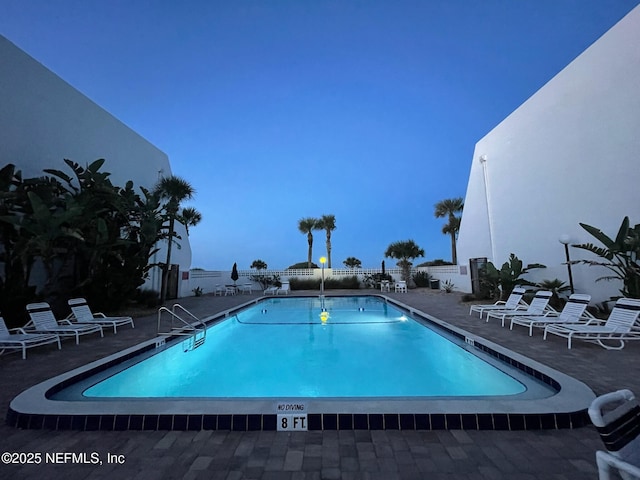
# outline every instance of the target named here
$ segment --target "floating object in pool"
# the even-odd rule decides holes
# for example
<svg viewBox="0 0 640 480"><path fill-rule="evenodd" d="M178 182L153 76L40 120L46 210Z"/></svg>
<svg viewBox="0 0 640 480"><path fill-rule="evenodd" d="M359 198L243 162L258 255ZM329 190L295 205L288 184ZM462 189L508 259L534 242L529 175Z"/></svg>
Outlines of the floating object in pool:
<svg viewBox="0 0 640 480"><path fill-rule="evenodd" d="M320 314L320 318L323 324L326 323L329 317L329 313L326 311L322 311Z"/></svg>

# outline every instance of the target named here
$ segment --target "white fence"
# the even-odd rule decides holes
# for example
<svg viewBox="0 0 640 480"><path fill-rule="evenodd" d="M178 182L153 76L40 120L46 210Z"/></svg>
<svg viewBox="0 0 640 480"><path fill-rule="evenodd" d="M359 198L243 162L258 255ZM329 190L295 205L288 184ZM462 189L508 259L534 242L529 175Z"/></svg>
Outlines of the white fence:
<svg viewBox="0 0 640 480"><path fill-rule="evenodd" d="M226 285L234 283L231 277L231 271L215 271L191 270L187 279L183 279L181 287L181 296L192 296L196 288L201 289L204 294L214 292L217 285ZM253 291L260 291L262 288L259 283L250 279L253 275L276 276L282 281L292 278L321 278L323 272L321 268L316 269L264 270L259 271L253 270L239 270L237 284L244 284L251 283ZM426 271L434 279L440 280L441 285L448 280L454 284L454 290L458 290L469 282L466 278L466 269L456 265L447 265L432 267L423 267L412 269L412 274L419 271ZM341 278L356 275L361 283L365 277L382 273L382 269L334 269L324 268L324 278L336 277ZM390 268L385 270L386 274L391 275L394 281L401 279L401 268Z"/></svg>

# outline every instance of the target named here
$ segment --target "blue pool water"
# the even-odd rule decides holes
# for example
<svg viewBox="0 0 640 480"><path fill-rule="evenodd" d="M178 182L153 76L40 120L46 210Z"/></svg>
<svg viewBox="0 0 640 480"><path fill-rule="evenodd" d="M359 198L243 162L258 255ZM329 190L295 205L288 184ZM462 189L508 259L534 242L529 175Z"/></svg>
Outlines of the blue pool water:
<svg viewBox="0 0 640 480"><path fill-rule="evenodd" d="M141 398L168 397L241 398L302 397L325 398L372 397L467 397L517 395L527 388L508 374L468 351L465 346L448 339L377 297L343 297L334 298L273 298L240 312L208 329L205 344L190 351L188 341L179 342L119 372L111 372L108 377L86 389L82 395L91 398L128 397ZM322 319L323 309L329 317Z"/></svg>

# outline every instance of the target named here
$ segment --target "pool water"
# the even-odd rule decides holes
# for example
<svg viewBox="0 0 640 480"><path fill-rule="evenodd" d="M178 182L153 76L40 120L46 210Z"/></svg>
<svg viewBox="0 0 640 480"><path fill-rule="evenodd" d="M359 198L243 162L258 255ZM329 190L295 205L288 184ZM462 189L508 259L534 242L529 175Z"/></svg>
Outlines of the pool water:
<svg viewBox="0 0 640 480"><path fill-rule="evenodd" d="M108 377L86 389L82 396L95 399L115 397L152 398L158 397L193 398L268 398L301 397L324 398L392 397L471 397L516 395L525 391L526 387L508 374L468 351L464 344L449 339L377 297L306 298L274 298L258 304L208 328L204 345L189 350L189 341L178 342L122 371L109 373Z"/></svg>

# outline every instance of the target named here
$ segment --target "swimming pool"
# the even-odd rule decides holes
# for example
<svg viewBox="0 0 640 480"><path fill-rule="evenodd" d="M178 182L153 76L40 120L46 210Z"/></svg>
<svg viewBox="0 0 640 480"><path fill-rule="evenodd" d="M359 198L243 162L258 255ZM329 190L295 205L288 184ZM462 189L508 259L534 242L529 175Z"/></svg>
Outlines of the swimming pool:
<svg viewBox="0 0 640 480"><path fill-rule="evenodd" d="M581 425L585 420L584 410L594 396L588 387L564 375L451 326L399 302L381 296L262 299L212 317L205 343L192 350L183 336L152 341L38 385L12 401L7 423L27 428L124 429L276 429L278 417L288 407L304 413L308 429L355 428L472 428L481 429L558 428Z"/></svg>
<svg viewBox="0 0 640 480"><path fill-rule="evenodd" d="M448 397L514 395L525 392L528 387L504 371L468 351L465 344L458 344L411 318L395 307L376 297L328 298L299 298L271 299L240 312L208 329L205 343L192 350L188 341L179 343L123 370L87 388L82 394L85 398L135 397L140 398L187 397L221 398L304 397L320 398L353 397ZM548 386L549 395L555 392Z"/></svg>

